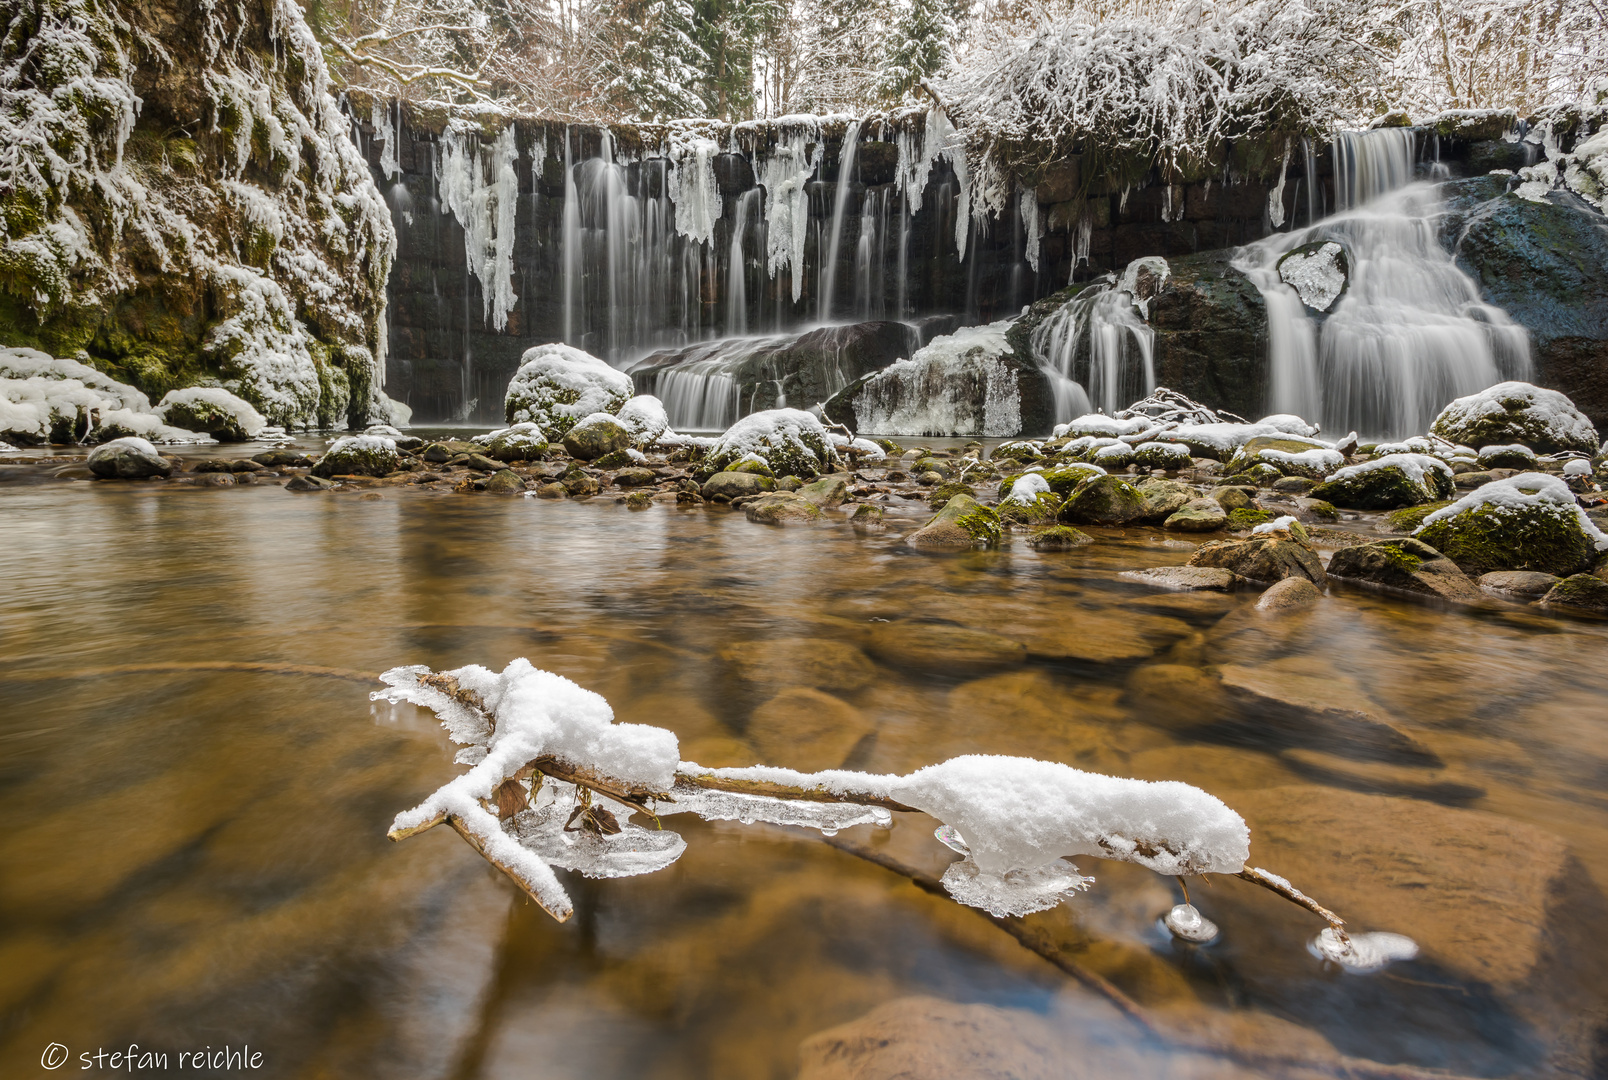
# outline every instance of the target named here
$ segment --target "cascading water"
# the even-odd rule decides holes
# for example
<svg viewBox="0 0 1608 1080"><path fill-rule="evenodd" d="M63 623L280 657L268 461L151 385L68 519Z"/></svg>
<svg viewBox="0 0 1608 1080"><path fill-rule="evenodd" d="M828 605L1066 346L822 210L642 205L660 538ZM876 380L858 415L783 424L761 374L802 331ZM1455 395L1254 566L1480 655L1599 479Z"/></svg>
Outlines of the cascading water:
<svg viewBox="0 0 1608 1080"><path fill-rule="evenodd" d="M1512 322L1501 309L1482 303L1476 283L1460 270L1439 241L1436 219L1443 205L1433 184L1414 182L1414 144L1411 130L1388 129L1336 136L1336 194L1342 212L1305 229L1276 234L1240 250L1234 264L1255 282L1267 305L1269 332L1269 412L1299 414L1336 431L1356 430L1368 436L1403 437L1423 432L1447 402L1503 380L1528 377L1531 364L1526 330ZM1320 312L1309 306L1279 270L1283 259L1328 241L1341 245L1348 268L1343 292Z"/></svg>
<svg viewBox="0 0 1608 1080"><path fill-rule="evenodd" d="M747 310L748 306L746 280L747 266L743 245L752 220L759 208L761 193L757 188L743 193L738 199L728 256L728 272L726 330L728 335L744 335L748 334Z"/></svg>
<svg viewBox="0 0 1608 1080"><path fill-rule="evenodd" d="M849 125L843 141L835 187L834 206L826 258L822 266L818 319L823 323L830 321L834 294L843 224L851 188L861 124L857 119Z"/></svg>
<svg viewBox="0 0 1608 1080"><path fill-rule="evenodd" d="M1126 274L1124 280L1088 286L1036 327L1030 341L1035 358L1049 381L1055 404L1055 421L1060 424L1097 408L1112 414L1155 389L1154 333L1134 303L1133 284Z"/></svg>

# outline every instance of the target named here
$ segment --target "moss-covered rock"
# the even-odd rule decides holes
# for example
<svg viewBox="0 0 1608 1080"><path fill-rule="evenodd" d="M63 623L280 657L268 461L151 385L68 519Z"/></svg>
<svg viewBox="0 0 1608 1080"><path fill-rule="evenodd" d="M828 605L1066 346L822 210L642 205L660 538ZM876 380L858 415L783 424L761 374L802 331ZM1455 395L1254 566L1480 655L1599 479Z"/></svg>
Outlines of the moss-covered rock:
<svg viewBox="0 0 1608 1080"><path fill-rule="evenodd" d="M1448 515L1422 524L1415 536L1443 553L1469 575L1476 576L1499 570L1531 570L1564 577L1590 571L1598 556L1592 539L1581 526L1578 509L1571 506L1537 504L1514 508L1482 502L1457 511L1458 503L1439 512Z"/></svg>
<svg viewBox="0 0 1608 1080"><path fill-rule="evenodd" d="M962 481L954 480L948 480L934 486L928 494L927 499L929 506L935 510L947 504L949 500L958 495L965 495L975 497L976 491L969 485Z"/></svg>
<svg viewBox="0 0 1608 1080"><path fill-rule="evenodd" d="M905 544L918 550L939 551L967 550L978 547L992 547L999 543L1002 531L998 515L992 510L978 503L970 496L962 494L954 497L931 519L920 529L906 538Z"/></svg>
<svg viewBox="0 0 1608 1080"><path fill-rule="evenodd" d="M509 469L501 469L486 479L484 490L490 493L505 494L511 494L522 493L525 489L524 481L518 474Z"/></svg>
<svg viewBox="0 0 1608 1080"><path fill-rule="evenodd" d="M840 474L820 478L810 483L801 486L796 490L799 496L819 507L826 508L839 506L848 500L847 477Z"/></svg>
<svg viewBox="0 0 1608 1080"><path fill-rule="evenodd" d="M1060 512L1060 519L1066 523L1116 526L1135 522L1145 517L1149 511L1143 494L1121 477L1105 475L1088 479L1078 486L1067 499Z"/></svg>
<svg viewBox="0 0 1608 1080"><path fill-rule="evenodd" d="M1227 514L1227 527L1234 531L1243 531L1274 520L1273 516L1270 512L1260 509L1247 507L1234 509Z"/></svg>
<svg viewBox="0 0 1608 1080"><path fill-rule="evenodd" d="M257 437L267 425L266 420L247 402L223 389L214 387L193 387L168 392L155 410L167 425L187 430L207 433L222 442L241 442Z"/></svg>
<svg viewBox="0 0 1608 1080"><path fill-rule="evenodd" d="M1462 572L1455 563L1425 542L1410 537L1342 548L1334 553L1328 568L1328 575L1414 595L1461 603L1475 603L1483 598L1479 586Z"/></svg>
<svg viewBox="0 0 1608 1080"><path fill-rule="evenodd" d="M710 446L700 467L700 473L709 474L731 468L736 462L752 455L765 462L775 476L795 476L805 480L841 469L842 462L820 420L811 413L793 409L775 409L753 413L737 421Z"/></svg>
<svg viewBox="0 0 1608 1080"><path fill-rule="evenodd" d="M1241 446L1227 464L1229 473L1244 472L1262 477L1271 469L1275 480L1280 476L1302 476L1314 479L1321 479L1339 467L1344 460L1338 452L1316 440L1293 435L1254 437Z"/></svg>
<svg viewBox="0 0 1608 1080"><path fill-rule="evenodd" d="M1220 530L1227 527L1227 517L1218 501L1209 498L1191 499L1164 520L1163 527L1171 531L1194 532L1207 532Z"/></svg>
<svg viewBox="0 0 1608 1080"><path fill-rule="evenodd" d="M623 450L631 446L633 439L630 431L612 415L600 412L592 414L575 423L563 436L563 444L567 452L577 460L592 461L612 452Z"/></svg>
<svg viewBox="0 0 1608 1080"><path fill-rule="evenodd" d="M1598 436L1589 419L1562 393L1519 381L1501 383L1450 403L1430 426L1432 433L1451 442L1476 448L1517 443L1541 454L1575 450L1589 454L1597 452Z"/></svg>
<svg viewBox="0 0 1608 1080"><path fill-rule="evenodd" d="M1038 551L1065 551L1072 550L1094 543L1093 538L1077 529L1064 525L1054 525L1046 528L1036 530L1028 539L1028 543Z"/></svg>
<svg viewBox="0 0 1608 1080"><path fill-rule="evenodd" d="M797 493L774 492L761 495L744 503L742 508L749 521L764 524L777 525L810 523L820 520L823 511L817 504Z"/></svg>
<svg viewBox="0 0 1608 1080"><path fill-rule="evenodd" d="M1043 476L1051 491L1063 499L1069 496L1084 481L1104 474L1104 470L1096 466L1078 463L1051 466L1037 471L1039 475ZM1001 480L1001 492L1009 491L1014 483L1025 473L1013 473L1007 475Z"/></svg>
<svg viewBox="0 0 1608 1080"><path fill-rule="evenodd" d="M1003 522L1019 526L1040 526L1054 523L1064 500L1052 492L1037 492L1028 502L1017 498L1007 498L996 507L996 511Z"/></svg>
<svg viewBox="0 0 1608 1080"><path fill-rule="evenodd" d="M712 501L720 500L725 501L749 495L761 494L775 489L775 481L768 477L746 472L719 472L712 476L702 485L700 493L704 499Z"/></svg>
<svg viewBox="0 0 1608 1080"><path fill-rule="evenodd" d="M539 425L531 422L524 422L477 437L473 441L479 446L486 457L503 462L542 460L549 450L548 440ZM450 454L442 446L442 461L450 459ZM424 451L428 454L438 444L433 444Z"/></svg>
<svg viewBox="0 0 1608 1080"><path fill-rule="evenodd" d="M345 475L382 476L398 470L403 459L393 440L385 437L362 435L337 439L312 468L313 475L324 478Z"/></svg>
<svg viewBox="0 0 1608 1080"><path fill-rule="evenodd" d="M1455 492L1454 475L1450 466L1435 458L1418 454L1392 454L1339 470L1309 492L1310 496L1343 508L1370 510L1388 510L1425 504L1450 498Z"/></svg>
<svg viewBox="0 0 1608 1080"><path fill-rule="evenodd" d="M1539 602L1542 607L1556 608L1608 616L1608 582L1592 574L1582 573L1567 577L1552 587Z"/></svg>
<svg viewBox="0 0 1608 1080"><path fill-rule="evenodd" d="M618 471L615 475L613 481L614 485L621 488L638 488L647 486L656 482L658 477L652 470L644 467L628 467Z"/></svg>
<svg viewBox="0 0 1608 1080"><path fill-rule="evenodd" d="M1180 443L1154 441L1141 444L1135 448L1133 463L1145 469L1173 471L1189 467L1192 461L1192 456L1189 448Z"/></svg>
<svg viewBox="0 0 1608 1080"><path fill-rule="evenodd" d="M1392 511L1385 518L1389 529L1394 532L1411 533L1417 530L1429 515L1451 504L1451 500L1441 500L1433 502Z"/></svg>
<svg viewBox="0 0 1608 1080"><path fill-rule="evenodd" d="M1305 537L1303 529L1299 535L1294 527L1252 535L1247 539L1210 542L1197 549L1188 562L1188 566L1226 569L1241 577L1257 581L1272 582L1299 575L1321 587L1325 582L1325 572L1317 551Z"/></svg>
<svg viewBox="0 0 1608 1080"><path fill-rule="evenodd" d="M1138 482L1133 487L1144 499L1144 511L1140 519L1148 522L1159 523L1180 510L1196 498L1197 490L1179 481L1156 477L1149 477Z"/></svg>
<svg viewBox="0 0 1608 1080"><path fill-rule="evenodd" d="M1255 493L1254 488L1230 486L1213 487L1208 496L1217 501L1227 514L1240 509L1254 509Z"/></svg>

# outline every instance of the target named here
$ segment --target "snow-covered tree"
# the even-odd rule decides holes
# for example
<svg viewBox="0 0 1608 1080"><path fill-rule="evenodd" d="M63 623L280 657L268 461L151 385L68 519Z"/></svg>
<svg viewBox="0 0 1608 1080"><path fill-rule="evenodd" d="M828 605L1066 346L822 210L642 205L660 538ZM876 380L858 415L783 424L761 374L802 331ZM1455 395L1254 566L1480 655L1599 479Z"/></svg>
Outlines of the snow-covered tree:
<svg viewBox="0 0 1608 1080"><path fill-rule="evenodd" d="M945 72L952 62L954 49L960 38L960 29L949 0L906 0L897 13L888 33L885 51L875 86L876 95L886 102L897 103L917 93L922 83Z"/></svg>
<svg viewBox="0 0 1608 1080"><path fill-rule="evenodd" d="M696 17L690 0L625 0L615 6L603 31L614 47L605 50L601 64L602 92L607 95L619 117L653 120L695 116L703 111L704 101L699 93L700 85L710 60L696 37Z"/></svg>

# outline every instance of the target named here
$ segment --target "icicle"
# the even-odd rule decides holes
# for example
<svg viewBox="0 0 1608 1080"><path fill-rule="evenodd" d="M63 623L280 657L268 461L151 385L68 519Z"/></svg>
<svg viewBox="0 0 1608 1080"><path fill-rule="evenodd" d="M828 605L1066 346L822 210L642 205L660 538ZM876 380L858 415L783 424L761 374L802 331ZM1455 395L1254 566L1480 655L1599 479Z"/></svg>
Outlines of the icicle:
<svg viewBox="0 0 1608 1080"><path fill-rule="evenodd" d="M674 205L677 231L694 243L703 244L712 241L715 223L722 215L723 206L712 163L719 152L719 144L707 138L694 138L683 146L676 147L667 181L669 196Z"/></svg>
<svg viewBox="0 0 1608 1080"><path fill-rule="evenodd" d="M767 194L766 226L767 273L773 280L784 265L790 270L793 303L801 299L804 274L804 252L809 220L807 183L819 165L822 149L817 129L798 127L787 133L769 157L763 162L760 181Z"/></svg>
<svg viewBox="0 0 1608 1080"><path fill-rule="evenodd" d="M1272 227L1277 229L1283 226L1285 219L1283 199L1287 169L1290 157L1290 145L1287 140L1281 162L1278 184L1270 191L1269 202L1269 217Z"/></svg>
<svg viewBox="0 0 1608 1080"><path fill-rule="evenodd" d="M1042 235L1042 221L1036 193L1033 189L1023 186L1019 192L1019 210L1026 237L1025 252L1026 262L1036 274L1039 269L1040 246Z"/></svg>
<svg viewBox="0 0 1608 1080"><path fill-rule="evenodd" d="M482 284L486 319L499 331L506 328L508 313L517 301L512 281L518 182L514 166L518 154L514 128L511 124L493 141L488 160L482 151L468 142L463 133L450 131L445 135L441 176L441 195L444 203L464 229L468 268ZM488 165L492 178L488 185L485 180Z"/></svg>

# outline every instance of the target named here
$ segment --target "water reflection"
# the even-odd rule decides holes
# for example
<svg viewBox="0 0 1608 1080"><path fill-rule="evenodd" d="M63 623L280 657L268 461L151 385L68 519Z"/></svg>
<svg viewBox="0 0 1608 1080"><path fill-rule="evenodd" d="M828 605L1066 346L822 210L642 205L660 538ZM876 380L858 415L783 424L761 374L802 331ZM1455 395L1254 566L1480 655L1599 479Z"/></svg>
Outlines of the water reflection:
<svg viewBox="0 0 1608 1080"><path fill-rule="evenodd" d="M1027 753L1130 776L1185 779L1218 793L1252 820L1254 858L1320 893L1363 927L1407 932L1425 956L1369 979L1326 972L1304 949L1313 921L1232 881L1191 892L1224 936L1205 950L1175 945L1155 929L1177 888L1138 867L1090 863L1099 884L1068 908L1030 920L1039 934L1169 1022L1240 1047L1308 1057L1346 1055L1492 1076L1590 1067L1602 1003L1602 888L1608 872L1608 697L1601 680L1608 636L1599 624L1536 620L1517 607L1462 615L1341 590L1311 612L1267 620L1243 597L1156 594L1117 579L1118 570L1184 561L1189 549L1136 529L1073 553L1040 556L1024 545L957 558L922 558L845 528L769 530L727 512L463 497L387 488L381 498L81 484L0 491L6 543L0 550L0 812L0 1062L28 1069L44 1045L260 1046L274 1075L792 1077L806 1037L912 995L1020 1009L1065 1031L1096 1031L1128 1075L1246 1075L1247 1065L1163 1049L981 918L799 832L677 820L691 847L680 863L652 877L595 883L568 877L578 916L562 927L525 904L450 833L390 845L384 827L449 774L445 741L426 715L367 703L368 676L396 663L503 665L521 655L605 694L621 718L675 728L689 756L713 765L769 760L904 771L961 752ZM1311 680L1334 704L1389 726L1439 762L1347 755L1274 716L1283 705L1217 676L1234 667ZM869 842L934 873L952 856L916 821Z"/></svg>

